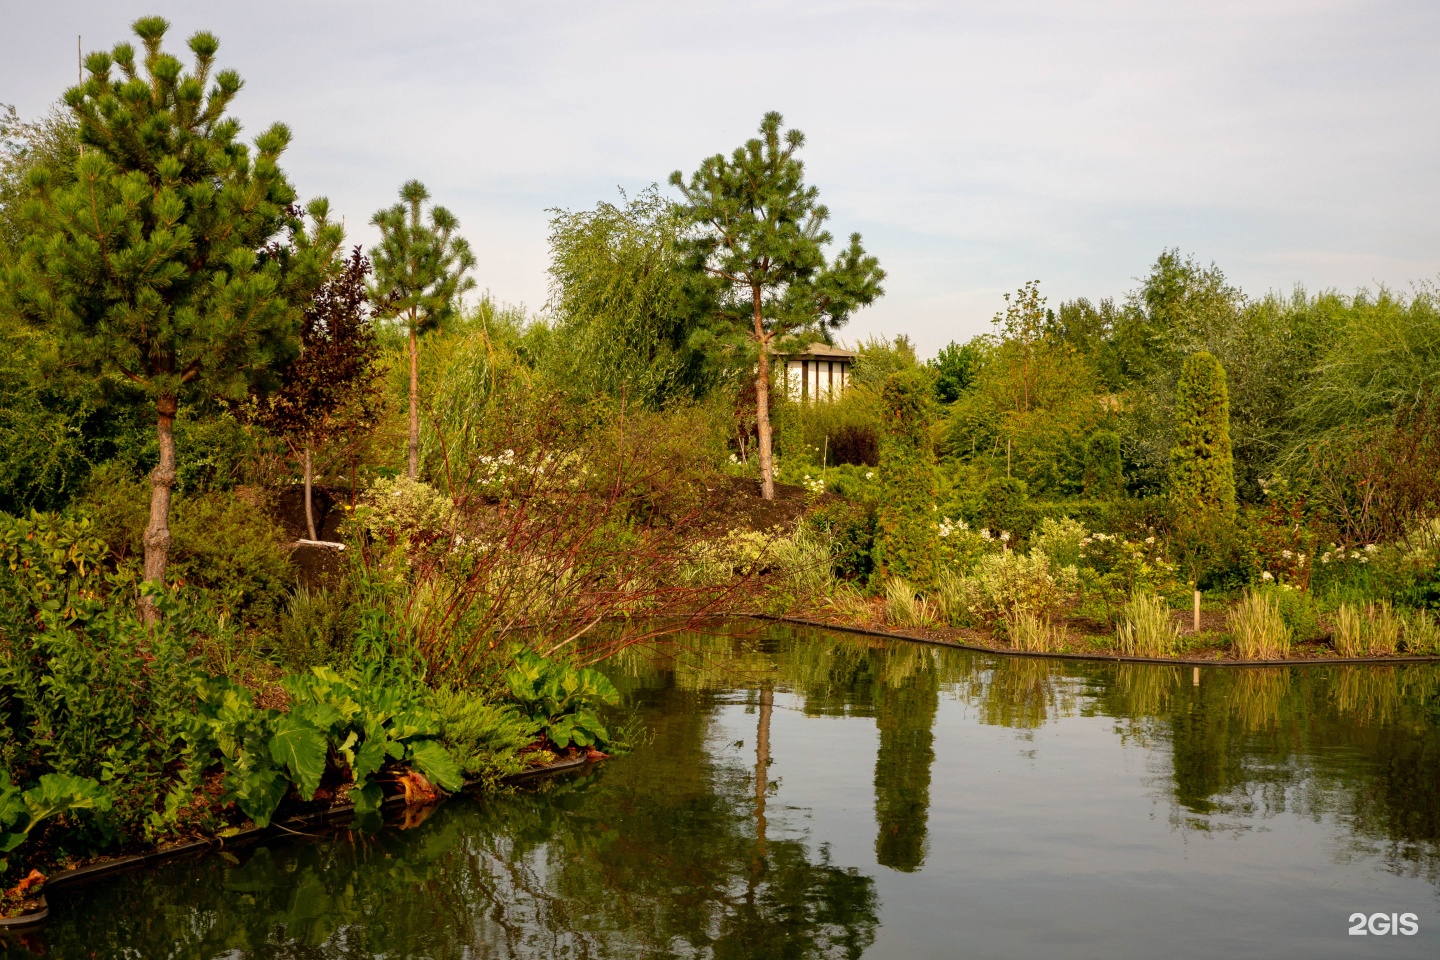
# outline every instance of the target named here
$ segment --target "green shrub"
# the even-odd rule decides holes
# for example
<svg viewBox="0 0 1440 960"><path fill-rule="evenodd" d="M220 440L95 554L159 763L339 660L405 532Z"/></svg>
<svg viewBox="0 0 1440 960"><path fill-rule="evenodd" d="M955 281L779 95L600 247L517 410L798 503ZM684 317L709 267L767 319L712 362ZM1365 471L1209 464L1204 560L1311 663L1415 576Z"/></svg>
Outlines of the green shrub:
<svg viewBox="0 0 1440 960"><path fill-rule="evenodd" d="M1041 520L1031 539L1031 551L1043 554L1056 567L1070 566L1078 568L1082 560L1082 544L1087 536L1087 531L1079 522L1068 518L1058 519L1048 518Z"/></svg>
<svg viewBox="0 0 1440 960"><path fill-rule="evenodd" d="M1117 644L1122 654L1129 656L1150 657L1170 657L1177 651L1180 641L1179 630L1171 618L1169 606L1158 595L1137 589L1120 610L1120 625L1117 631Z"/></svg>
<svg viewBox="0 0 1440 960"><path fill-rule="evenodd" d="M823 504L810 514L809 520L816 530L827 535L831 545L833 569L836 576L847 579L864 581L869 576L873 566L875 531L875 510L866 504L834 499Z"/></svg>
<svg viewBox="0 0 1440 960"><path fill-rule="evenodd" d="M1228 621L1234 648L1240 659L1253 660L1281 659L1288 656L1291 642L1291 633L1285 622L1277 599L1270 592L1252 588L1245 591L1240 600L1231 610Z"/></svg>
<svg viewBox="0 0 1440 960"><path fill-rule="evenodd" d="M1319 607L1311 593L1307 591L1278 585L1261 588L1274 599L1294 643L1304 643L1319 638L1322 633L1320 622Z"/></svg>
<svg viewBox="0 0 1440 960"><path fill-rule="evenodd" d="M1087 498L1103 500L1121 496L1124 486L1120 438L1114 431L1101 429L1094 432L1086 442L1083 480L1084 494Z"/></svg>
<svg viewBox="0 0 1440 960"><path fill-rule="evenodd" d="M253 623L269 618L280 609L293 578L285 532L270 516L268 503L253 489L243 488L236 491L215 491L175 497L169 522L173 539L166 579L212 593L230 615ZM148 521L150 484L127 476L112 464L94 471L84 494L70 513L91 518L97 536L105 540L115 561L127 569L143 558L143 534Z"/></svg>
<svg viewBox="0 0 1440 960"><path fill-rule="evenodd" d="M1019 539L1028 535L1033 521L1026 483L1016 477L996 477L986 482L980 490L976 503L972 510L973 522L998 534L1004 530Z"/></svg>
<svg viewBox="0 0 1440 960"><path fill-rule="evenodd" d="M48 774L96 777L107 786L114 804L114 822L122 839L163 835L175 822L175 810L157 811L154 803L171 778L166 768L195 701L190 688L197 671L188 653L190 623L170 595L142 586L167 615L153 631L142 625L133 607L134 581L105 573L103 563L108 551L87 520L39 513L23 519L0 514L0 583L0 764L21 783L36 781Z"/></svg>
<svg viewBox="0 0 1440 960"><path fill-rule="evenodd" d="M923 588L933 584L937 574L937 530L934 517L937 488L934 453L930 435L933 418L932 388L926 376L915 369L888 377L881 396L884 429L879 468L883 493L876 514L873 576L882 582L897 575Z"/></svg>
<svg viewBox="0 0 1440 960"><path fill-rule="evenodd" d="M980 558L972 573L947 583L945 607L952 622L974 624L1012 622L1018 613L1027 613L1048 620L1073 599L1078 588L1078 575L1074 567L1055 567L1043 553L1024 554L1007 550Z"/></svg>
<svg viewBox="0 0 1440 960"><path fill-rule="evenodd" d="M515 652L512 665L506 672L504 678L512 697L525 717L560 751L573 746L603 749L615 743L596 711L601 704L618 704L620 694L604 675L592 669L575 667L522 648Z"/></svg>
<svg viewBox="0 0 1440 960"><path fill-rule="evenodd" d="M303 586L296 586L277 619L273 637L275 652L281 661L292 669L302 669L317 665L340 666L350 658L352 651L352 637L357 625L357 614L343 592L319 588L313 589Z"/></svg>
<svg viewBox="0 0 1440 960"><path fill-rule="evenodd" d="M494 702L466 690L447 686L430 692L429 703L439 718L442 742L456 759L467 778L480 780L493 784L502 777L522 770L526 766L520 752L532 745L540 734L539 724L521 713L514 704Z"/></svg>

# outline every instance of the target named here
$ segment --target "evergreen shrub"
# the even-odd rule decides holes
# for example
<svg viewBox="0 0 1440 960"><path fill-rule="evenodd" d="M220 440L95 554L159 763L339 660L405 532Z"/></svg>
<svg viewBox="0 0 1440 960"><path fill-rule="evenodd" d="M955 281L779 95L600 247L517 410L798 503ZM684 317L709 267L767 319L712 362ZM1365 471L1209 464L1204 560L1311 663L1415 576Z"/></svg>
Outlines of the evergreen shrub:
<svg viewBox="0 0 1440 960"><path fill-rule="evenodd" d="M899 575L924 590L934 583L937 575L938 533L935 503L937 482L931 432L934 420L933 389L929 379L920 371L910 370L889 376L881 393L884 428L879 467L882 491L876 517L873 576L882 582Z"/></svg>

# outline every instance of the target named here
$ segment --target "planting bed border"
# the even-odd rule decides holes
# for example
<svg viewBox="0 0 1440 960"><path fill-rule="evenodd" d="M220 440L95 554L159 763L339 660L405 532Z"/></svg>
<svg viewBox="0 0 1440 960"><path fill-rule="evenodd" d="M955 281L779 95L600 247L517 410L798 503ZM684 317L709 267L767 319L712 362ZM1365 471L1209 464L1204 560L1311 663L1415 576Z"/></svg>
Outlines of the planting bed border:
<svg viewBox="0 0 1440 960"><path fill-rule="evenodd" d="M1296 658L1273 660L1204 659L1194 658L1160 658L1092 653L1079 653L1017 650L1008 648L993 648L961 641L930 637L898 631L839 624L799 617L752 614L755 619L899 640L1002 656L1149 664L1218 667L1245 667L1320 666L1364 664L1368 665L1440 662L1440 655L1313 658Z"/></svg>
<svg viewBox="0 0 1440 960"><path fill-rule="evenodd" d="M274 821L266 827L249 826L232 835L185 842L147 853L130 855L65 871L45 881L38 909L12 917L0 917L0 932L29 930L42 925L49 916L48 893L54 890L91 882L122 873L183 859L196 859L208 853L251 844L282 835L296 833L300 828L330 825L353 813L353 804L342 803L327 808ZM595 762L583 755L519 772L503 778L502 783L512 785L555 774L581 769ZM397 795L386 799L381 806L382 810L404 807L404 796ZM463 786L461 793L473 791L482 781L472 779Z"/></svg>

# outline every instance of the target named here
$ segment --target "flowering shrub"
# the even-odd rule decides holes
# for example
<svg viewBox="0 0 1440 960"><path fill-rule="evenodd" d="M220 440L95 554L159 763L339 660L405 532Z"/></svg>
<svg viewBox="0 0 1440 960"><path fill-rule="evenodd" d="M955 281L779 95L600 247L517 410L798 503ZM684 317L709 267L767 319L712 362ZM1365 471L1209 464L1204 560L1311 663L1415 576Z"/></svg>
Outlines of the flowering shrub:
<svg viewBox="0 0 1440 960"><path fill-rule="evenodd" d="M946 613L953 623L994 623L1013 621L1020 612L1050 620L1060 608L1073 601L1079 585L1078 573L1073 566L1057 567L1042 553L1032 551L1029 555L1007 550L980 557L971 575L948 580L944 585Z"/></svg>
<svg viewBox="0 0 1440 960"><path fill-rule="evenodd" d="M401 476L391 478L377 478L356 506L351 523L367 537L389 546L417 546L442 540L448 548L456 518L454 502L427 484Z"/></svg>
<svg viewBox="0 0 1440 960"><path fill-rule="evenodd" d="M1142 539L1134 540L1124 536L1098 532L1082 537L1078 543L1082 576L1087 594L1099 600L1112 620L1121 605L1136 591L1159 592L1174 581L1175 569L1164 557L1164 546L1153 533Z"/></svg>
<svg viewBox="0 0 1440 960"><path fill-rule="evenodd" d="M1041 552L1057 565L1079 567L1082 553L1081 545L1088 533L1082 523L1068 517L1059 519L1047 517L1042 519L1031 539L1031 550Z"/></svg>
<svg viewBox="0 0 1440 960"><path fill-rule="evenodd" d="M964 573L970 571L981 557L1000 549L1004 541L990 535L989 530L975 531L963 520L953 520L947 516L941 518L936 524L939 548L937 557L943 570ZM1004 537L1008 542L1008 532Z"/></svg>

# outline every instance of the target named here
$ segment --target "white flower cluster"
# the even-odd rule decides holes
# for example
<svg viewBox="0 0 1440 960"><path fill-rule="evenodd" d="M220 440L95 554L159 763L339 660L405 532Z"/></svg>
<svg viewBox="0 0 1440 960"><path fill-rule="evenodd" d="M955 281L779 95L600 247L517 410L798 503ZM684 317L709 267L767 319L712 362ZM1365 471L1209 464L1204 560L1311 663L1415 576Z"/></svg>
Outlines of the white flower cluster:
<svg viewBox="0 0 1440 960"><path fill-rule="evenodd" d="M812 494L820 494L824 492L825 488L825 484L823 479L819 477L812 477L807 473L802 479L803 486Z"/></svg>
<svg viewBox="0 0 1440 960"><path fill-rule="evenodd" d="M1371 556L1379 550L1378 545L1372 543L1363 547L1363 551L1356 549L1352 549L1348 552L1342 547L1334 547L1320 556L1320 563L1327 564L1333 560L1342 561L1347 559L1364 563L1368 563Z"/></svg>
<svg viewBox="0 0 1440 960"><path fill-rule="evenodd" d="M939 538L947 538L957 532L965 532L969 530L968 524L963 520L954 521L948 517L942 517L937 526Z"/></svg>

